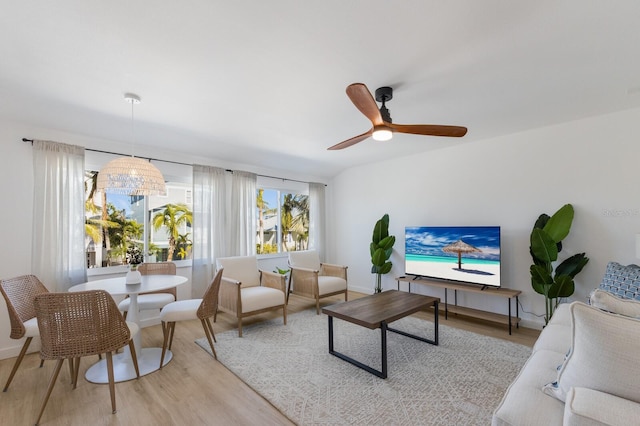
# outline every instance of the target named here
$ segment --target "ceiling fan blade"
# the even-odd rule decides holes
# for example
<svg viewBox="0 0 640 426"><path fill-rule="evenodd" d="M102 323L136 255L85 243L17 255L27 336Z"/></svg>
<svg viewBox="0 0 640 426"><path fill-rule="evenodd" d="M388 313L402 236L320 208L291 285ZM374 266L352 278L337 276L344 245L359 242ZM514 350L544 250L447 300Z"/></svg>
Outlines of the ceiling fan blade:
<svg viewBox="0 0 640 426"><path fill-rule="evenodd" d="M385 122L384 124L391 128L395 132L413 134L435 136L458 137L464 136L467 132L467 128L459 126L437 125L406 125L389 123Z"/></svg>
<svg viewBox="0 0 640 426"><path fill-rule="evenodd" d="M373 132L373 127L370 130L362 134L346 140L328 148L328 150L338 150L346 148L358 143L370 137Z"/></svg>
<svg viewBox="0 0 640 426"><path fill-rule="evenodd" d="M356 107L372 122L374 126L382 125L384 123L378 106L371 93L365 85L361 83L353 83L347 87L346 91L347 95Z"/></svg>

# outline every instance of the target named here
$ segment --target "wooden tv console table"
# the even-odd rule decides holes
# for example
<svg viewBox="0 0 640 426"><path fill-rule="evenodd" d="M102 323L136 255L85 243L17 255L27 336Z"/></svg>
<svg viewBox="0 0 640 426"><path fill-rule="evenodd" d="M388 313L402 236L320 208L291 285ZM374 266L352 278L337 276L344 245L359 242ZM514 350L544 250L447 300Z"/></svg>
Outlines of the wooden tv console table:
<svg viewBox="0 0 640 426"><path fill-rule="evenodd" d="M509 334L511 335L512 331L512 323L519 327L520 318L519 317L518 297L522 292L519 290L514 290L502 287L498 288L494 287L483 287L472 285L460 284L452 282L438 281L415 277L408 277L402 276L396 278L397 282L398 290L400 290L400 282L408 282L408 292L411 292L411 284L414 283L436 288L440 288L444 289L444 303L445 319L448 319L448 312L456 313L467 316L508 325ZM507 299L508 309L508 315L499 314L461 306L457 304L457 291L483 294L489 296L502 297ZM450 305L448 302L448 290L454 290L454 304ZM515 298L515 317L512 317L511 300Z"/></svg>

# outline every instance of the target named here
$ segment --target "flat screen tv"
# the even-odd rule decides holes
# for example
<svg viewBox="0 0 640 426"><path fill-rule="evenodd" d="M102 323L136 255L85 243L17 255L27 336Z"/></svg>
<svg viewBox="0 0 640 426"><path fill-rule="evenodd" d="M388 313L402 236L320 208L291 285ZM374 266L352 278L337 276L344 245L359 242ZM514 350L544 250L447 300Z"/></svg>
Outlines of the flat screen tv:
<svg viewBox="0 0 640 426"><path fill-rule="evenodd" d="M475 284L485 286L500 287L501 283L500 272L500 261L501 257L500 242L500 226L413 226L405 228L405 274L421 277Z"/></svg>

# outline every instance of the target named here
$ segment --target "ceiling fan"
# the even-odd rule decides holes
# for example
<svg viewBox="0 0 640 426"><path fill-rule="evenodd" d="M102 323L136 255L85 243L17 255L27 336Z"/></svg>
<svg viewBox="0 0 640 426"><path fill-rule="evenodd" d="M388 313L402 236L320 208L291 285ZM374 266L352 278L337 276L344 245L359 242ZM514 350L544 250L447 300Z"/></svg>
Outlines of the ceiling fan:
<svg viewBox="0 0 640 426"><path fill-rule="evenodd" d="M347 95L358 109L372 122L373 127L366 132L362 134L346 140L328 148L328 150L337 150L344 149L371 137L376 140L391 140L393 132L432 136L462 137L468 132L466 127L442 125L406 125L393 123L388 110L385 105L393 96L393 89L390 87L384 87L378 88L375 92L375 100L366 86L361 83L353 83L348 86L346 90ZM379 109L376 100L383 104Z"/></svg>

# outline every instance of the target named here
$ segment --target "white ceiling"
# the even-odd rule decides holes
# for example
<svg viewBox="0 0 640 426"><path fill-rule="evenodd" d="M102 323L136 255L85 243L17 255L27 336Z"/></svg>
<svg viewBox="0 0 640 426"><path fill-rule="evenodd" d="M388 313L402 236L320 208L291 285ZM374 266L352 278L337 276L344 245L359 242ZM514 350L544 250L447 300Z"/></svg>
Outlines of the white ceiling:
<svg viewBox="0 0 640 426"><path fill-rule="evenodd" d="M354 165L470 142L547 125L640 106L640 2L636 0L601 1L587 0L482 0L391 0L256 0L234 1L206 0L15 1L1 0L0 31L0 116L44 127L110 140L131 140L131 109L122 99L125 91L139 94L143 103L135 108L136 143L205 157L271 167L328 178ZM386 85L394 87L394 99L387 104L395 123L463 125L470 129L462 140L397 134L391 142L383 143L369 139L342 151L329 151L325 148L368 130L371 124L353 105L344 93L347 84L362 81L372 90Z"/></svg>

